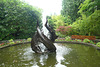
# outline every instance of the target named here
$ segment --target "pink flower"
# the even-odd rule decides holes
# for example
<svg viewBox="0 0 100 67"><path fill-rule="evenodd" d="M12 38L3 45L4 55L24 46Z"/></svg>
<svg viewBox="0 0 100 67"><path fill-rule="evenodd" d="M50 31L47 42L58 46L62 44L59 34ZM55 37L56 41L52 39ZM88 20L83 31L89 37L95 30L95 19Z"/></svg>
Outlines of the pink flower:
<svg viewBox="0 0 100 67"><path fill-rule="evenodd" d="M59 26L56 31L61 33L64 34L68 34L66 33L72 30L69 30L73 27L69 26Z"/></svg>
<svg viewBox="0 0 100 67"><path fill-rule="evenodd" d="M55 30L58 31L60 31L60 29Z"/></svg>

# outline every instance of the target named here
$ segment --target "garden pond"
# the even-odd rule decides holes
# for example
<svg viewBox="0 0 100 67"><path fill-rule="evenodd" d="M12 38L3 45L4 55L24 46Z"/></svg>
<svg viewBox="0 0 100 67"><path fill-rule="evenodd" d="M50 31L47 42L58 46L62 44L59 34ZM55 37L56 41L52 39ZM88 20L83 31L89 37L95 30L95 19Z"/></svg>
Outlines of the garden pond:
<svg viewBox="0 0 100 67"><path fill-rule="evenodd" d="M56 53L47 53L39 54L35 53L31 50L31 46L30 45L32 44L28 43L30 44L22 44L10 47L4 48L5 49L0 49L0 67L100 67L100 51L96 50L94 47L82 45L76 44L59 43L55 43L56 49L57 47Z"/></svg>

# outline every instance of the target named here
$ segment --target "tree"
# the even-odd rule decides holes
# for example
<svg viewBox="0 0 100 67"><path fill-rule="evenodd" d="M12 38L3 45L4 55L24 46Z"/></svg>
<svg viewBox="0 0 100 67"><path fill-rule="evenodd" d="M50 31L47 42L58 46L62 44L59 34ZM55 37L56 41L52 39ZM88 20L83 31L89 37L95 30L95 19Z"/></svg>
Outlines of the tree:
<svg viewBox="0 0 100 67"><path fill-rule="evenodd" d="M49 24L55 28L56 29L60 26L65 26L64 20L65 18L61 15L51 15L53 16L49 16Z"/></svg>
<svg viewBox="0 0 100 67"><path fill-rule="evenodd" d="M30 5L19 0L0 0L0 40L8 39L25 38L31 37L35 32L36 30L36 25L37 19L41 25L41 9L37 8L34 7Z"/></svg>
<svg viewBox="0 0 100 67"><path fill-rule="evenodd" d="M70 18L71 22L70 24L74 22L76 19L76 17L77 19L80 15L76 13L80 10L78 9L79 5L85 0L63 0L62 3L62 9L61 13L64 17L68 18L68 16L72 17Z"/></svg>
<svg viewBox="0 0 100 67"><path fill-rule="evenodd" d="M79 9L78 13L82 14L80 15L84 14L88 17L89 16L93 13L94 13L95 10L100 10L100 0L85 0L82 5L82 2L80 6L79 5Z"/></svg>
<svg viewBox="0 0 100 67"><path fill-rule="evenodd" d="M80 17L75 20L77 21L73 22L74 23L70 26L72 26L72 30L73 34L76 34L79 35L77 34L82 35L87 35L100 36L99 32L100 34L100 29L99 25L100 27L100 22L99 18L100 14L100 2L99 4L100 1L98 0L85 0L84 2L80 4L78 13L80 14Z"/></svg>

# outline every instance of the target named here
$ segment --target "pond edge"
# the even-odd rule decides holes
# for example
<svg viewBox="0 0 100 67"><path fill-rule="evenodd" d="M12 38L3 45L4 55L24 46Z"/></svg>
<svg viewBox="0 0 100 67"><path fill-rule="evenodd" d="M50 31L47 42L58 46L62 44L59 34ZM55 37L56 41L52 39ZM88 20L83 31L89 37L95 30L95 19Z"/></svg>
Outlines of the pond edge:
<svg viewBox="0 0 100 67"><path fill-rule="evenodd" d="M70 41L56 41L53 43L65 43L76 44L80 44L88 46L91 46L97 49L98 50L100 50L100 47L97 47L96 45L89 43L80 42ZM30 42L25 42L21 43L11 44L9 46L9 44L5 46L1 47L0 48L1 49L12 46L23 44L32 43Z"/></svg>
<svg viewBox="0 0 100 67"><path fill-rule="evenodd" d="M55 41L55 43L65 43L76 44L80 44L88 46L91 46L97 49L98 50L100 50L100 47L97 46L93 44L89 43L80 42L72 41Z"/></svg>
<svg viewBox="0 0 100 67"><path fill-rule="evenodd" d="M0 47L0 49L1 49L12 46L23 44L32 43L30 42L24 42L22 43L10 44Z"/></svg>

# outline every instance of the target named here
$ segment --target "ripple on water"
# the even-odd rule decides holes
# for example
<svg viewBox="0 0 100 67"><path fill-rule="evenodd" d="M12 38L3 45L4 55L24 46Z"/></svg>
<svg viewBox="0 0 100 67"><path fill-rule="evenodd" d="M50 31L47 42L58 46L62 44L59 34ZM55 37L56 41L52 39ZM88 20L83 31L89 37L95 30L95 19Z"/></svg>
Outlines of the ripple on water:
<svg viewBox="0 0 100 67"><path fill-rule="evenodd" d="M34 53L34 50L33 52L30 46L30 44L24 44L23 46L23 44L19 46L18 44L16 48L16 46L10 47L0 50L0 67L15 67L19 66L20 67L99 67L100 65L100 51L98 51L95 49L91 47L82 45L72 44L67 44L55 43L56 49L57 47L56 53L48 53L40 54Z"/></svg>

